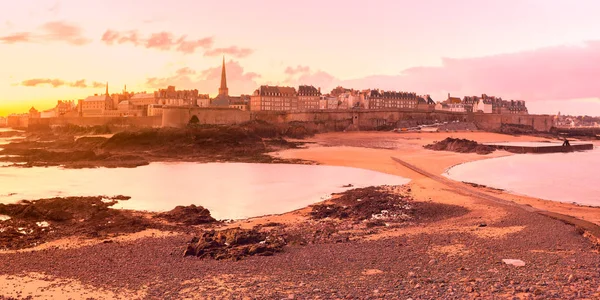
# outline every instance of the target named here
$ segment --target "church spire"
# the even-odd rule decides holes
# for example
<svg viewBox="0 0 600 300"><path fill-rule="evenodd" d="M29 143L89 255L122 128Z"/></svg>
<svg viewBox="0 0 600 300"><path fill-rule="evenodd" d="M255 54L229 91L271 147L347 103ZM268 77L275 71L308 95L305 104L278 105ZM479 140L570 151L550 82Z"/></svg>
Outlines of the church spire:
<svg viewBox="0 0 600 300"><path fill-rule="evenodd" d="M108 86L108 81L106 84L106 91L105 93L108 97L109 93Z"/></svg>
<svg viewBox="0 0 600 300"><path fill-rule="evenodd" d="M228 96L228 90L226 80L226 73L224 56L223 55L222 67L221 80L221 84L219 90L219 95Z"/></svg>

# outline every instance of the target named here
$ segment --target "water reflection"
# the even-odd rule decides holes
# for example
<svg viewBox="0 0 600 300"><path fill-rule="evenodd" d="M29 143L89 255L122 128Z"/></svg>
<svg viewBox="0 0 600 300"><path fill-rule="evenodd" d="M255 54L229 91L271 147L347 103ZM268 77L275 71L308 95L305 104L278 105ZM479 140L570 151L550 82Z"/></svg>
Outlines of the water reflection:
<svg viewBox="0 0 600 300"><path fill-rule="evenodd" d="M233 219L281 213L304 207L325 198L332 192L340 192L348 189L341 186L349 184L359 187L378 185L398 185L407 183L409 179L387 174L354 168L327 166L270 164L216 163L205 164L191 163L154 163L149 165L132 169L109 169L105 168L72 170L54 167L44 168L20 168L10 167L0 168L0 202L13 202L23 199L35 199L59 196L72 196L121 195L132 196L130 200L120 202L116 207L154 211L170 210L177 205L197 204L208 208L217 219Z"/></svg>

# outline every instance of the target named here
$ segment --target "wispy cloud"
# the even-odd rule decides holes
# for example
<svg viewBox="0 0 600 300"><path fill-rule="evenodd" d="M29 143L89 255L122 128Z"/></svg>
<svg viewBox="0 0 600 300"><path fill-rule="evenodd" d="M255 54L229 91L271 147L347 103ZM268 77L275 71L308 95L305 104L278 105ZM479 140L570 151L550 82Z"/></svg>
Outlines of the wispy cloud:
<svg viewBox="0 0 600 300"><path fill-rule="evenodd" d="M203 54L206 56L215 56L226 55L231 56L237 58L244 58L250 55L254 52L252 49L246 48L240 48L236 46L230 46L232 47L222 48L217 48L208 50Z"/></svg>
<svg viewBox="0 0 600 300"><path fill-rule="evenodd" d="M149 49L168 50L173 50L184 53L189 54L196 52L199 49L209 49L215 40L211 37L207 37L200 39L188 39L186 35L177 36L169 32L163 32L153 33L146 37L142 37L136 30L126 31L107 30L102 36L101 40L108 45L123 44L132 44L135 46L142 46Z"/></svg>
<svg viewBox="0 0 600 300"><path fill-rule="evenodd" d="M84 36L81 28L75 25L60 21L55 22L49 22L41 25L37 31L27 32L19 32L0 37L0 42L7 44L22 43L38 43L59 42L63 42L78 46L87 44L92 41Z"/></svg>
<svg viewBox="0 0 600 300"><path fill-rule="evenodd" d="M50 85L55 88L62 87L60 86L65 86L77 88L89 88L87 87L98 88L106 86L104 83L96 82L96 81L89 85L87 84L85 79L77 80L78 81L69 82L59 79L37 78L26 80L21 82L20 85L28 87L36 87L42 85Z"/></svg>

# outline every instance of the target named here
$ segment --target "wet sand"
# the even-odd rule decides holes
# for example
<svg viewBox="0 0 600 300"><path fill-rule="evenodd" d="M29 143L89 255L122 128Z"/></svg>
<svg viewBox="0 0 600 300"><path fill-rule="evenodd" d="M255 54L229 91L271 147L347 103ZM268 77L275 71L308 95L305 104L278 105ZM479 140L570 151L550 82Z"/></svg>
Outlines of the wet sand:
<svg viewBox="0 0 600 300"><path fill-rule="evenodd" d="M395 157L430 174L439 175L453 165L470 161L512 154L499 150L489 155L465 154L424 150L422 146L449 136L485 142L514 141L540 141L545 139L522 136L518 137L479 132L439 133L358 133L321 134L315 137L306 149L285 150L274 154L278 158L311 160L321 164L357 167L408 177L413 180L407 187L415 200L463 206L469 210L467 214L430 223L379 229L357 235L349 242L326 242L297 246L286 246L284 252L270 257L250 257L236 262L182 257L179 247L192 237L184 234L154 236L139 235L139 239L132 238L103 243L41 249L24 253L0 253L0 294L9 297L37 296L44 297L65 295L98 298L199 299L212 297L262 299L352 299L356 298L405 299L443 298L447 299L484 298L600 298L600 257L597 246L574 227L524 208L548 210L600 223L600 209L517 196L487 188L478 188L462 183L445 184L394 161ZM291 226L302 224L317 234L328 221L316 221L309 218L310 207L285 214L240 221L226 226L250 228L255 225L276 222ZM501 259L518 259L526 262L523 268L504 264ZM524 206L488 200L477 192L513 202ZM42 287L50 283L58 283L51 289Z"/></svg>

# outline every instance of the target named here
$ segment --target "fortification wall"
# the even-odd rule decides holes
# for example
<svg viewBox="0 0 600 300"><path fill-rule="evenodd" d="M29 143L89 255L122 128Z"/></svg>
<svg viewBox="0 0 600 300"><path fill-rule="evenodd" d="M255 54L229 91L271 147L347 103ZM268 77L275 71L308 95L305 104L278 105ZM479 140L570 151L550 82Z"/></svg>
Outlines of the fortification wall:
<svg viewBox="0 0 600 300"><path fill-rule="evenodd" d="M485 130L499 130L503 124L517 125L532 126L536 131L549 132L554 124L554 117L547 115L524 115L502 114L474 114L473 119L479 128Z"/></svg>
<svg viewBox="0 0 600 300"><path fill-rule="evenodd" d="M60 126L69 124L81 126L100 126L104 125L121 126L125 127L129 126L142 127L160 127L162 124L162 118L159 116L153 116L149 117L66 117L44 118L29 119L29 125L34 126Z"/></svg>
<svg viewBox="0 0 600 300"><path fill-rule="evenodd" d="M503 124L528 125L539 131L549 131L553 126L553 117L546 115L512 115L463 113L443 111L396 110L321 110L288 112L260 111L252 112L226 108L190 108L173 107L163 109L162 127L183 127L187 125L193 116L197 116L200 124L236 124L252 120L258 120L276 124L299 122L304 123L312 128L316 128L320 131L363 130L373 130L385 127L410 127L425 124L459 121L464 122L475 122L482 130L499 130Z"/></svg>
<svg viewBox="0 0 600 300"><path fill-rule="evenodd" d="M197 117L200 124L237 124L252 120L251 119L251 113L247 111L243 111L231 108L197 108L175 107L170 107L166 108L163 108L162 127L184 127L189 123L193 116Z"/></svg>

